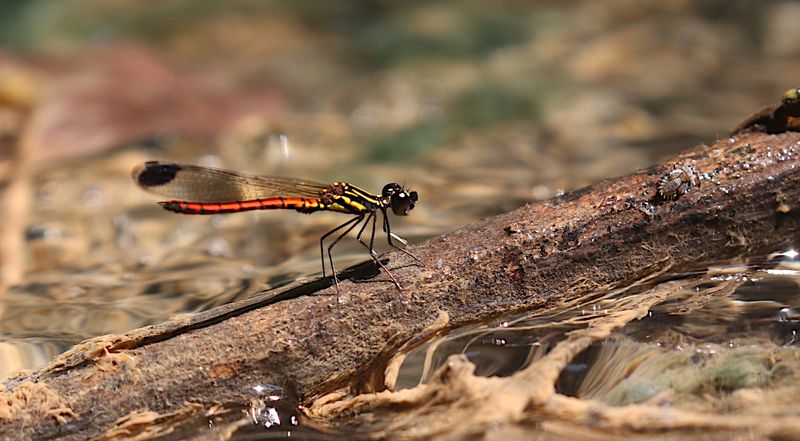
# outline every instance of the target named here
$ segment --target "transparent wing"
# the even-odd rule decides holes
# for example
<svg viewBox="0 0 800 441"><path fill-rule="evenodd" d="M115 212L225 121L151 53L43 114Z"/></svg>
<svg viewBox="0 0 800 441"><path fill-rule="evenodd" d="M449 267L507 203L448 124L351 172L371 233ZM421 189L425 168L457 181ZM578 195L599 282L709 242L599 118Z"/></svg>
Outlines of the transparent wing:
<svg viewBox="0 0 800 441"><path fill-rule="evenodd" d="M140 187L155 194L188 202L209 203L218 203L279 197L319 197L322 191L329 187L324 184L290 177L270 176L254 176L214 168L155 161L150 161L136 166L132 172L133 179Z"/></svg>

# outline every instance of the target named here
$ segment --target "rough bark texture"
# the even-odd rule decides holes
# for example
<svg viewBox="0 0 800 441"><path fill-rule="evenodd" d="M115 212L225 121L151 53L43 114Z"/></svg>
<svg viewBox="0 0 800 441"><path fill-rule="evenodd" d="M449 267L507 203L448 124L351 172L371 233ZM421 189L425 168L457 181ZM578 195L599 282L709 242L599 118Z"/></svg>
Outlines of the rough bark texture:
<svg viewBox="0 0 800 441"><path fill-rule="evenodd" d="M451 328L497 315L555 304L587 292L617 286L664 269L697 265L699 261L773 251L791 244L800 229L800 134L775 129L774 118L786 118L773 110L769 134L757 127L769 114L710 147L700 146L666 162L628 176L606 180L586 188L470 225L409 249L426 264L421 268L399 252L385 256L406 289L399 293L391 283L341 283L341 303L332 288L316 293L320 283L283 290L278 301L257 299L245 304L229 305L194 317L82 343L45 368L8 379L0 391L0 438L81 439L105 433L125 417L151 411L164 416L189 403L208 403L246 398L252 385L270 383L290 387L305 403L344 385L356 384L357 392L381 388L382 378L364 378L363 373L388 361L397 349L418 336L445 311ZM679 167L692 166L700 178L699 185L679 173L673 175L686 189L658 194L663 178Z"/></svg>

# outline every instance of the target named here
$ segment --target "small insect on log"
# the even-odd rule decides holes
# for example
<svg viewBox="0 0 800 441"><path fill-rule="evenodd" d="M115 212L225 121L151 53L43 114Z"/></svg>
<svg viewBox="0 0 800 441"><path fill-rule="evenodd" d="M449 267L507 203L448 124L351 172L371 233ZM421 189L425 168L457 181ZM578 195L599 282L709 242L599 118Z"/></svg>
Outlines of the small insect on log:
<svg viewBox="0 0 800 441"><path fill-rule="evenodd" d="M800 88L794 88L786 91L782 94L782 103L785 105L797 105L800 101Z"/></svg>
<svg viewBox="0 0 800 441"><path fill-rule="evenodd" d="M674 200L688 192L693 187L698 187L700 183L699 175L693 166L686 164L681 164L675 166L669 173L661 178L659 182L658 189L660 196L666 200Z"/></svg>

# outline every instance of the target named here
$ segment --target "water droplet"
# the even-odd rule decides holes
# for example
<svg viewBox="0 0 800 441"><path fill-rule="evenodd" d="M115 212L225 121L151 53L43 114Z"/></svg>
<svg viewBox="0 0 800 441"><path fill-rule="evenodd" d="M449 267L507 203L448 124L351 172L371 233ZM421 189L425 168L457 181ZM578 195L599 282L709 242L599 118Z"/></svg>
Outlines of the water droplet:
<svg viewBox="0 0 800 441"><path fill-rule="evenodd" d="M234 254L232 248L229 243L225 240L221 238L215 238L211 240L206 248L206 253L212 256L217 257L230 257Z"/></svg>
<svg viewBox="0 0 800 441"><path fill-rule="evenodd" d="M83 204L89 208L98 208L102 206L105 201L104 192L100 189L96 187L92 187L85 191L82 196Z"/></svg>

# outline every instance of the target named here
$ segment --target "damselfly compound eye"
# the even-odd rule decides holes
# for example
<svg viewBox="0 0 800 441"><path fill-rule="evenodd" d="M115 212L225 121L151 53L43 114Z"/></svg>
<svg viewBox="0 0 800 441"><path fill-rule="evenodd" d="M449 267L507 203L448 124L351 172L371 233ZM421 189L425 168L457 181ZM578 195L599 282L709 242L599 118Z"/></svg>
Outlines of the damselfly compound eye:
<svg viewBox="0 0 800 441"><path fill-rule="evenodd" d="M399 184L395 183L390 183L385 185L382 191L382 196L385 197L389 197L396 193L403 191L402 187Z"/></svg>
<svg viewBox="0 0 800 441"><path fill-rule="evenodd" d="M416 191L408 192L401 190L391 196L391 207L394 214L400 216L405 216L413 209L418 199L418 195Z"/></svg>

